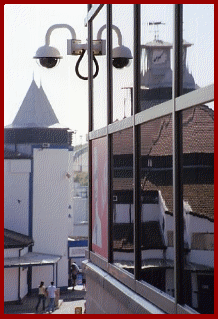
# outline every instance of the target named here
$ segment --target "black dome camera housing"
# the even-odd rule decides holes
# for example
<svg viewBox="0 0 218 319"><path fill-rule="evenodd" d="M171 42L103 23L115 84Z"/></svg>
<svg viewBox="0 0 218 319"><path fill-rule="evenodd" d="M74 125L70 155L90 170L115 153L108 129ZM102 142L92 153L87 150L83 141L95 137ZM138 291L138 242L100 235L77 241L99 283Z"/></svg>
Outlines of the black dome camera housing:
<svg viewBox="0 0 218 319"><path fill-rule="evenodd" d="M42 57L38 59L40 60L39 61L40 65L44 67L49 69L55 67L57 64L59 60L59 58L51 57Z"/></svg>
<svg viewBox="0 0 218 319"><path fill-rule="evenodd" d="M57 49L48 45L44 45L37 50L35 56L32 58L36 59L38 64L45 68L49 69L53 68L59 64L60 59L62 59L62 57Z"/></svg>
<svg viewBox="0 0 218 319"><path fill-rule="evenodd" d="M124 46L125 45L121 45L117 47L115 47L112 51L112 65L116 68L121 69L130 65L130 62L132 59L133 58L131 52L129 48Z"/></svg>
<svg viewBox="0 0 218 319"><path fill-rule="evenodd" d="M121 57L116 57L118 58L113 58L112 63L112 65L116 68L120 69L125 67L129 65L130 61L130 59L129 58Z"/></svg>

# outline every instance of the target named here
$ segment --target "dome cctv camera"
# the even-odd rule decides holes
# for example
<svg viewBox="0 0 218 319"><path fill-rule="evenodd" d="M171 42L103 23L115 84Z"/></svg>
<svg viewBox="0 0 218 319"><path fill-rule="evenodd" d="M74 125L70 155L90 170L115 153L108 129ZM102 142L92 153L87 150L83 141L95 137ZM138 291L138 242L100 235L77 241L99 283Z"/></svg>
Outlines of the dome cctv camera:
<svg viewBox="0 0 218 319"><path fill-rule="evenodd" d="M112 63L115 68L119 68L120 69L130 65L130 60L133 58L131 53L130 49L122 45L113 49L112 54Z"/></svg>
<svg viewBox="0 0 218 319"><path fill-rule="evenodd" d="M59 64L58 63L62 57L57 49L48 45L44 45L38 49L34 58L39 60L40 65L44 67L49 69L54 67Z"/></svg>
<svg viewBox="0 0 218 319"><path fill-rule="evenodd" d="M128 65L130 62L129 58L121 58L117 57L119 58L113 58L112 63L112 65L116 68L120 69L125 67L128 66Z"/></svg>
<svg viewBox="0 0 218 319"><path fill-rule="evenodd" d="M46 68L52 68L56 66L59 60L60 59L49 57L45 57L43 58L39 58L39 62L41 65L42 66Z"/></svg>

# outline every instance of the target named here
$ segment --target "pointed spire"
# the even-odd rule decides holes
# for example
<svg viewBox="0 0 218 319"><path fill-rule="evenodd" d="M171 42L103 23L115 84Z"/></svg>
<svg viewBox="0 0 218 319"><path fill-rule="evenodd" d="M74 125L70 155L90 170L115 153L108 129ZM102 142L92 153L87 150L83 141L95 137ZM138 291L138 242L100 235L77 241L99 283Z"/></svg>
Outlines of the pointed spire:
<svg viewBox="0 0 218 319"><path fill-rule="evenodd" d="M55 124L59 123L59 122L44 91L41 85L41 80L40 83L40 89L36 84L34 79L33 79L29 89L15 118L12 124L13 128L38 127L45 127L43 128L49 127Z"/></svg>

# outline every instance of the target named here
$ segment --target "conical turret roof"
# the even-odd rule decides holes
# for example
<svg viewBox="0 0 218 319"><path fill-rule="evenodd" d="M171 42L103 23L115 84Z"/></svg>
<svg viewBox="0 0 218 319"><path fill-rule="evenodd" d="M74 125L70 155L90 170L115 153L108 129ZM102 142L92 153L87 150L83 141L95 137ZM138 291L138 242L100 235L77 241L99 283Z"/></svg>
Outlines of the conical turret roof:
<svg viewBox="0 0 218 319"><path fill-rule="evenodd" d="M33 80L18 112L16 115L14 120L11 125L6 126L6 128L49 128L53 127L60 128L64 128L60 124L48 99L42 87L38 88L34 80Z"/></svg>

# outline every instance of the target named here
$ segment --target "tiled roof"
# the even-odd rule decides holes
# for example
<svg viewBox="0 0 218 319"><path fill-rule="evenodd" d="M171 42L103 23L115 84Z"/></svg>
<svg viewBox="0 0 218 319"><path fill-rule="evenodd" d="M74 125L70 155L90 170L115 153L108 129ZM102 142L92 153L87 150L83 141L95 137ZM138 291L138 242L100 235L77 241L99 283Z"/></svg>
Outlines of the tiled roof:
<svg viewBox="0 0 218 319"><path fill-rule="evenodd" d="M30 237L17 232L6 229L4 229L4 247L5 249L10 248L23 248L33 244L34 243L32 238Z"/></svg>
<svg viewBox="0 0 218 319"><path fill-rule="evenodd" d="M193 107L183 111L183 153L214 153L214 145L213 141L214 137L214 111L203 105ZM172 115L167 115L167 116L159 118L141 125L141 151L142 155L161 156L172 155ZM113 134L113 151L114 155L129 154L133 154L133 133L132 129L127 129Z"/></svg>
<svg viewBox="0 0 218 319"><path fill-rule="evenodd" d="M214 111L203 105L184 110L183 113L183 154L214 154ZM141 150L142 156L157 157L172 156L172 117L169 115L141 125ZM187 202L190 208L190 214L206 218L212 221L214 220L214 186L212 182L201 176L201 182L184 183L183 194L184 202ZM165 185L158 181L160 176L155 173L156 178L152 174L142 181L142 189L146 191L156 190L161 192L167 211L172 214L173 210L173 200L172 185ZM133 150L132 143L133 143L132 134L132 130L128 129L114 134L113 147L114 155L132 154ZM133 189L133 178L113 178L113 189L116 191ZM195 161L195 156L192 160ZM195 164L200 164L200 162Z"/></svg>

